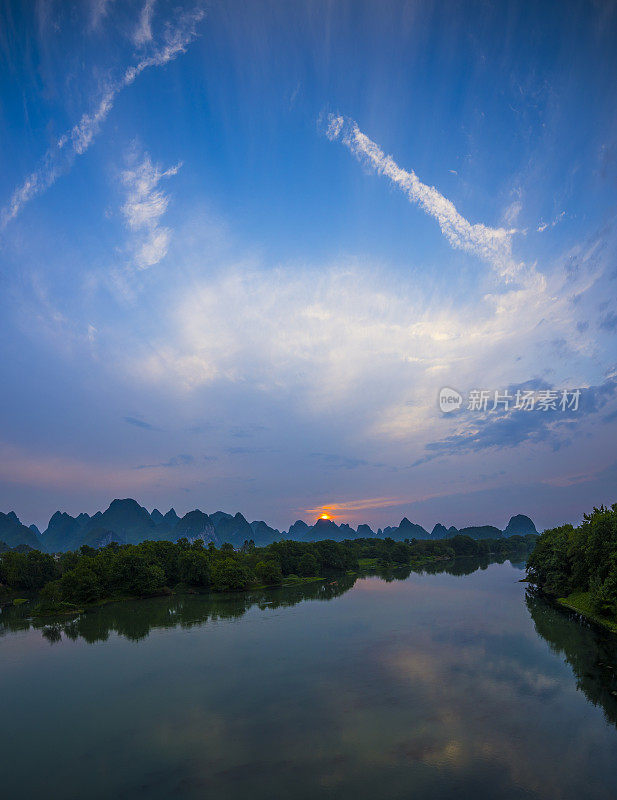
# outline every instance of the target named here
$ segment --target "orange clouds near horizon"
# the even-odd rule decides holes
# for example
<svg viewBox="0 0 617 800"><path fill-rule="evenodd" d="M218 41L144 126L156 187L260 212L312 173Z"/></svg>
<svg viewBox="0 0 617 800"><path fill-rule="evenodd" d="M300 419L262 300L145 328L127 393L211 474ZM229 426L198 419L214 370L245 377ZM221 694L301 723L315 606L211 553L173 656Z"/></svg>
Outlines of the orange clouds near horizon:
<svg viewBox="0 0 617 800"><path fill-rule="evenodd" d="M308 516L315 516L322 519L340 519L345 512L350 513L384 507L400 505L406 501L397 498L377 497L350 501L326 503L315 508L305 509L303 513Z"/></svg>

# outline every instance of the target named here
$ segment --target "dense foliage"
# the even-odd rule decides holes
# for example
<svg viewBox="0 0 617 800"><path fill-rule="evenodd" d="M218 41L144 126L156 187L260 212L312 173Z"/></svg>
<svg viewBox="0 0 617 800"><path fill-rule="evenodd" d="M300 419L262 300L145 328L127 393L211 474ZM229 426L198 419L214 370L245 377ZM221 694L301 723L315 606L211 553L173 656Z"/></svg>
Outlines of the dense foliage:
<svg viewBox="0 0 617 800"><path fill-rule="evenodd" d="M588 592L593 606L597 612L613 615L617 614L617 503L609 509L604 507L595 508L591 514L586 514L580 526L565 525L545 531L540 537L536 547L528 561L528 574L530 581L550 596L563 597L580 592Z"/></svg>
<svg viewBox="0 0 617 800"><path fill-rule="evenodd" d="M148 541L135 545L110 544L100 549L84 546L77 551L53 556L34 550L27 552L8 551L0 554L0 583L10 590L39 591L44 605L52 607L65 603L86 604L113 597L132 596L144 597L163 593L177 587L223 591L240 591L257 586L267 586L314 577L325 577L357 570L360 564L385 568L451 559L460 556L526 554L537 537L532 535L496 540L477 541L460 535L450 539L434 541L416 540L398 542L391 539L358 539L339 542L328 540L313 542L283 541L258 548L249 540L237 551L228 543L217 549L212 543L206 547L202 540Z"/></svg>

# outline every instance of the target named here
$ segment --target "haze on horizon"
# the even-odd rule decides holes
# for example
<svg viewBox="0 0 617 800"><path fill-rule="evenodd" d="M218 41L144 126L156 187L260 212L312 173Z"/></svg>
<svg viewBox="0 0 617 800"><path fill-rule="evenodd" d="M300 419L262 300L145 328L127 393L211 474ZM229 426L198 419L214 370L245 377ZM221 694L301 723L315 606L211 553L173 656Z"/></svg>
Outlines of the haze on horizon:
<svg viewBox="0 0 617 800"><path fill-rule="evenodd" d="M592 506L617 501L617 286L616 247L617 121L615 115L617 8L614 3L452 3L446 16L438 3L282 2L173 3L162 0L21 3L15 0L0 5L1 104L0 175L1 362L0 508L44 529L54 510L95 513L116 497L132 497L151 510L224 510L286 529L295 519L313 520L325 511L338 521L384 527L406 517L425 526L505 525L512 514L528 514L539 528L580 519ZM494 391L581 392L577 408L491 409ZM448 386L466 399L455 413L440 412L439 393ZM476 389L491 396L487 410L468 410L467 397Z"/></svg>

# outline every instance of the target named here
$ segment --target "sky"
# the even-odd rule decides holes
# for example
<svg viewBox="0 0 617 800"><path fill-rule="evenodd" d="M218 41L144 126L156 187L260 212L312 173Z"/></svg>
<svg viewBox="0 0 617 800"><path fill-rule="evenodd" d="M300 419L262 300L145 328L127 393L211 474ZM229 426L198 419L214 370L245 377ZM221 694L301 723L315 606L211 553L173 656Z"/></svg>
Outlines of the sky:
<svg viewBox="0 0 617 800"><path fill-rule="evenodd" d="M326 511L343 523L397 524L403 515L423 525L505 524L515 512L531 515L539 529L579 519L595 505L617 502L617 102L617 4L613 2L449 2L364 2L234 2L14 0L0 3L0 508L44 528L54 510L95 513L116 497L133 497L150 509L229 511L283 528ZM457 391L461 402L442 411L439 400L443 388Z"/></svg>

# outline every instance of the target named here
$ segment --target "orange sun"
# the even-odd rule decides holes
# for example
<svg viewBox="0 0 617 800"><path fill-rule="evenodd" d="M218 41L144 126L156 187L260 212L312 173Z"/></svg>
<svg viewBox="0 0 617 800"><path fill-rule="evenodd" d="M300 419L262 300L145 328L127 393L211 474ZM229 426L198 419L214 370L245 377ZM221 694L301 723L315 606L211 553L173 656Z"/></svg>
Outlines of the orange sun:
<svg viewBox="0 0 617 800"><path fill-rule="evenodd" d="M328 520L331 519L330 515L324 512L324 513L321 514L320 519Z"/></svg>

